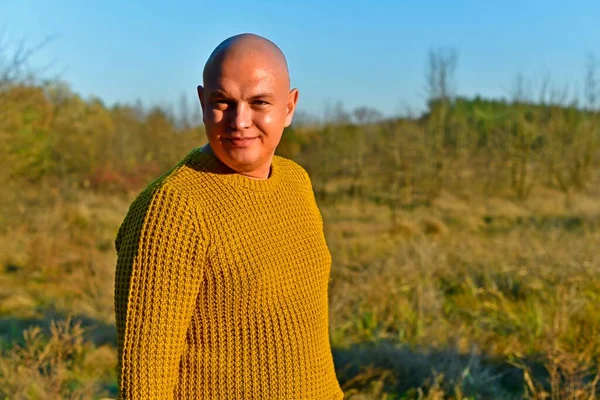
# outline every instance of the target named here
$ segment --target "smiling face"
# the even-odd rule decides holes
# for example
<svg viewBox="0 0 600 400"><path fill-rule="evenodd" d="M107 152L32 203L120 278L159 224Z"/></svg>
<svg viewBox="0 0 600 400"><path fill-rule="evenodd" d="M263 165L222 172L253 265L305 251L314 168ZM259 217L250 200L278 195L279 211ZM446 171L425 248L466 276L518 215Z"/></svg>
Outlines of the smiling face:
<svg viewBox="0 0 600 400"><path fill-rule="evenodd" d="M236 172L253 178L264 179L268 177L273 156L281 138L284 128L291 124L298 96L298 90L289 90L289 79L286 66L268 45L254 38L239 46L233 45L213 60L213 64L207 68L204 79L205 87L199 86L198 91L203 111L203 118L210 147L218 159Z"/></svg>

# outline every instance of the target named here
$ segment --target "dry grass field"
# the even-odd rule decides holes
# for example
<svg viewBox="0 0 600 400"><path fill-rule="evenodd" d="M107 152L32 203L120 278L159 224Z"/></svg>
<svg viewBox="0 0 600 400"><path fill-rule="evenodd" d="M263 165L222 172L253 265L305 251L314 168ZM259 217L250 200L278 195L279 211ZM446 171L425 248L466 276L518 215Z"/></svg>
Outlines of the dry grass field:
<svg viewBox="0 0 600 400"><path fill-rule="evenodd" d="M388 207L343 196L320 204L333 261L330 291L330 332L337 373L348 399L467 399L476 398L595 399L600 349L600 203L598 193L581 194L567 210L560 192L540 188L525 201L498 198L458 197L444 192L428 206L400 209L393 224ZM0 332L3 356L0 362L0 395L12 399L86 399L116 396L116 357L113 306L113 283L116 258L113 243L115 233L135 193L112 194L83 190L59 191L50 186L31 186L6 199L0 241Z"/></svg>
<svg viewBox="0 0 600 400"><path fill-rule="evenodd" d="M558 103L551 98L499 100L452 98L436 89L422 116L373 121L376 111L362 106L350 114L339 108L335 121L294 125L285 131L278 152L304 166L312 178L333 260L330 285L330 335L337 375L348 399L595 399L600 390L600 111L594 101ZM106 106L99 98L83 99L62 82L1 81L0 96L0 264L0 399L93 399L116 396L116 334L113 305L116 232L132 200L146 184L205 141L203 128L158 107L146 108L139 104Z"/></svg>

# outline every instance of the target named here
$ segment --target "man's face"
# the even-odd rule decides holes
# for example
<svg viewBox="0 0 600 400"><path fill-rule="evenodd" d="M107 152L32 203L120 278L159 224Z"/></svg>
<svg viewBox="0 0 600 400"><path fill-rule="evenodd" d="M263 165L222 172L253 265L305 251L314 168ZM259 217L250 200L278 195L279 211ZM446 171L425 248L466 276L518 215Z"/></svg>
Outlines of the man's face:
<svg viewBox="0 0 600 400"><path fill-rule="evenodd" d="M287 75L281 76L283 72L272 66L268 61L257 56L246 56L224 59L205 83L205 87L199 86L198 90L203 111L203 117L210 146L217 157L228 166L237 172L259 177L268 173L271 161L276 148L280 141L284 128L290 125L298 96L297 90L289 91Z"/></svg>

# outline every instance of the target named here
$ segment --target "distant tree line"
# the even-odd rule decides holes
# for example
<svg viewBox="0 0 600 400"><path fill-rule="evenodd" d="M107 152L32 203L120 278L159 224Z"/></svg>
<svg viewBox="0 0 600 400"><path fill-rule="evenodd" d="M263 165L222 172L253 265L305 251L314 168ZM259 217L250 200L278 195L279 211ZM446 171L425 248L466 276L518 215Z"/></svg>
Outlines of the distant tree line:
<svg viewBox="0 0 600 400"><path fill-rule="evenodd" d="M552 90L549 80L545 80L536 99L526 88L522 77L517 78L512 98L507 100L457 97L454 78L457 60L456 52L439 50L430 53L425 76L428 97L427 110L422 115L399 118L385 118L375 109L364 106L347 113L340 102L326 110L327 118L322 122L300 114L297 122L286 130L277 153L295 159L309 171L318 197L322 202L342 196L388 204L392 209L430 202L443 191L511 196L525 200L536 186L553 187L563 192L568 204L574 192L587 190L597 181L600 161L600 116L598 100L597 65L591 56L588 61L585 79L585 101L569 99L566 91ZM183 96L177 114L166 108L158 106L145 108L142 104L106 106L99 98L85 99L71 91L67 85L58 81L42 82L19 79L9 73L10 63L7 67L0 90L0 133L3 143L0 153L8 166L0 174L0 178L33 183L53 179L59 184L103 190L136 190L150 179L171 166L188 151L205 143L204 131L199 114L199 104L191 107Z"/></svg>
<svg viewBox="0 0 600 400"><path fill-rule="evenodd" d="M506 195L525 200L536 186L556 187L568 196L573 192L589 189L600 168L600 112L582 109L575 104L535 104L527 102L456 98L451 101L439 100L430 102L428 112L418 119L393 119L367 124L347 123L327 124L317 128L292 127L284 136L279 153L296 159L310 171L318 196L347 195L400 204L408 204L432 200L444 190L455 192L478 192L484 195Z"/></svg>

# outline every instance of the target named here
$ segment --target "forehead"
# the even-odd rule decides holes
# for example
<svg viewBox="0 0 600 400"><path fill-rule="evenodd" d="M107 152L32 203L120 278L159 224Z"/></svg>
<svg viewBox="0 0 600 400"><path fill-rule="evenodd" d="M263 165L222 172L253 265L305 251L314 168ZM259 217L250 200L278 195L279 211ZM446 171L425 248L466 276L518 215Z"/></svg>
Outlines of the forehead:
<svg viewBox="0 0 600 400"><path fill-rule="evenodd" d="M283 74L281 69L269 62L269 60L256 57L244 57L240 58L225 59L215 67L205 83L206 90L210 91L215 90L220 90L228 92L244 94L249 92L264 91L274 92L286 91L288 84L287 73Z"/></svg>

